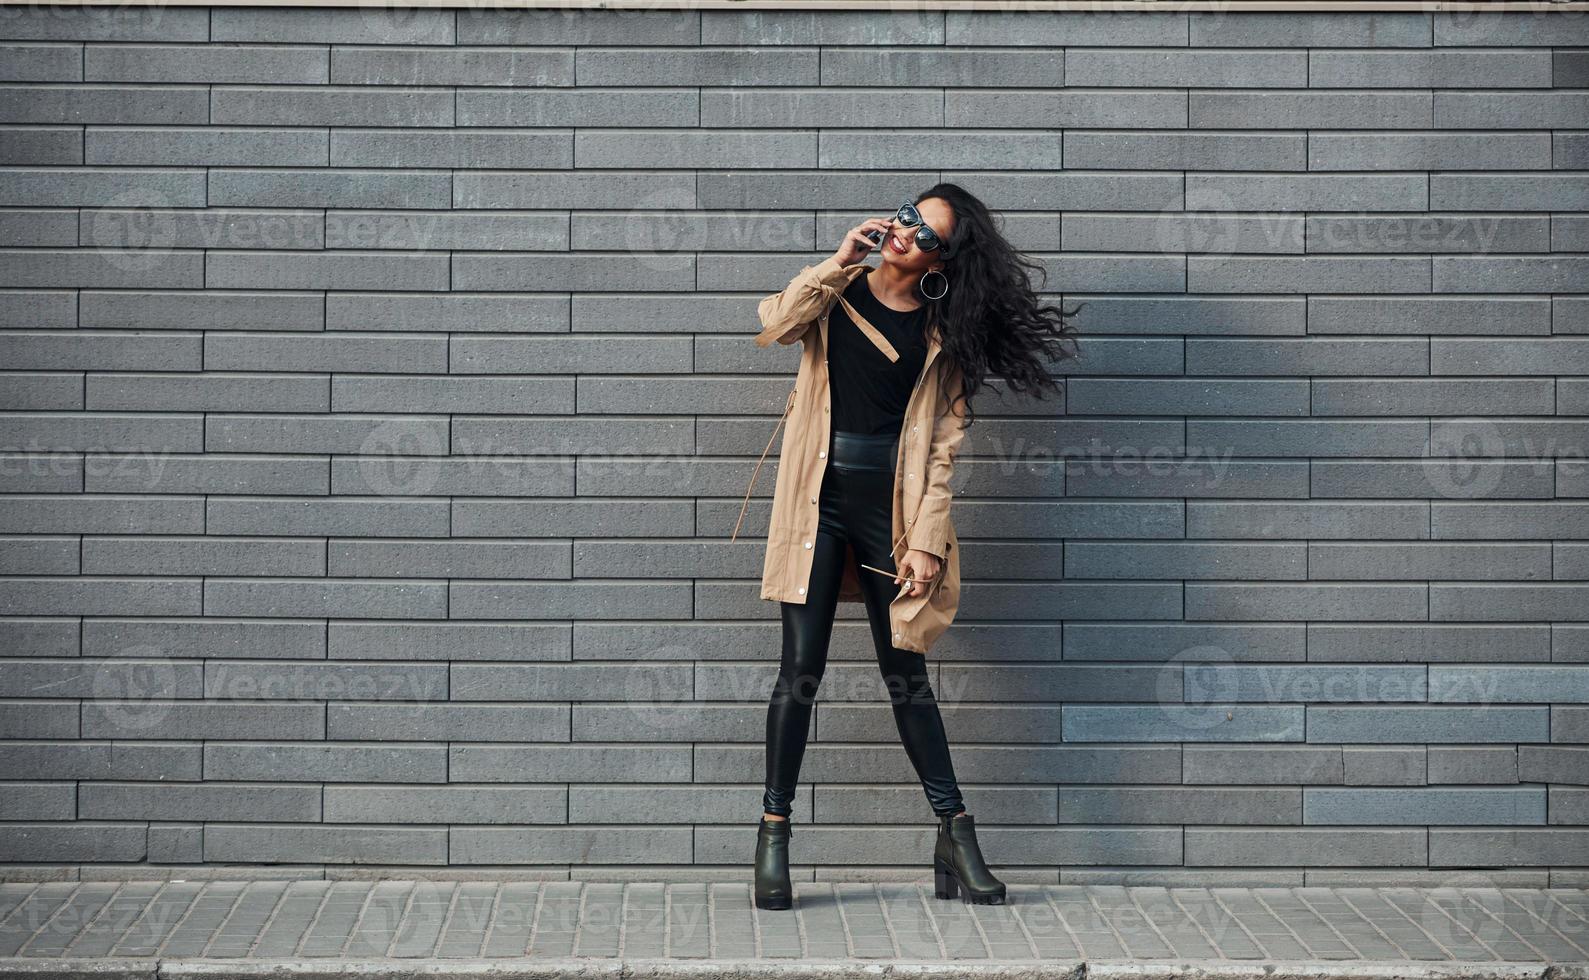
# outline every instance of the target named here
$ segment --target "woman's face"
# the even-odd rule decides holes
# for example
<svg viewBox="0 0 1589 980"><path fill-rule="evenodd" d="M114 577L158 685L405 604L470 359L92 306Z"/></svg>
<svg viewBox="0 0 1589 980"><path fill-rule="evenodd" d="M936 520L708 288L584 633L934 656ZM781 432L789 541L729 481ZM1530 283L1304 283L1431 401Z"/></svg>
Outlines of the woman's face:
<svg viewBox="0 0 1589 980"><path fill-rule="evenodd" d="M896 266L907 272L923 274L931 270L941 270L944 264L941 256L942 248L924 253L915 241L915 228L909 228L894 220L880 250L883 262ZM916 207L924 223L936 233L946 243L954 228L954 214L947 202L940 198L928 197L917 203ZM904 247L903 253L896 247L896 243Z"/></svg>

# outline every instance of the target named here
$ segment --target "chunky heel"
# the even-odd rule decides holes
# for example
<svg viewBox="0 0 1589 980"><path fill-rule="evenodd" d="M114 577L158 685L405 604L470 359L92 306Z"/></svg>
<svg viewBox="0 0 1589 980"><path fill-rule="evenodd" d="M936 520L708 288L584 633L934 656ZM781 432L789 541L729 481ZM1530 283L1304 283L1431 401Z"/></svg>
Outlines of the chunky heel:
<svg viewBox="0 0 1589 980"><path fill-rule="evenodd" d="M974 818L969 813L960 813L953 816L940 816L938 837L934 850L935 896L941 899L962 896L965 902L972 904L1003 905L1006 901L1006 886L989 869L981 852L975 832Z"/></svg>
<svg viewBox="0 0 1589 980"><path fill-rule="evenodd" d="M951 869L935 859L934 866L935 890L935 897L939 899L951 899L957 897L959 892L958 882L954 877Z"/></svg>

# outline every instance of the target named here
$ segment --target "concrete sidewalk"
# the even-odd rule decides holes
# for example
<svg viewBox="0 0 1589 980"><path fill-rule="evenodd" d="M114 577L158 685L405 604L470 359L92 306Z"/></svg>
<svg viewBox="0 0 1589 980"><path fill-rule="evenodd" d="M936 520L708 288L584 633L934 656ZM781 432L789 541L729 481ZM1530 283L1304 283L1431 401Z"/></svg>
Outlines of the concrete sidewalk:
<svg viewBox="0 0 1589 980"><path fill-rule="evenodd" d="M482 977L995 977L1317 977L1412 978L1424 977L1589 978L1589 892L1583 889L1303 887L1183 887L1009 884L1009 905L975 906L933 898L930 883L796 882L796 909L782 913L755 910L747 882L643 883L563 881L289 880L0 882L0 978L13 977Z"/></svg>

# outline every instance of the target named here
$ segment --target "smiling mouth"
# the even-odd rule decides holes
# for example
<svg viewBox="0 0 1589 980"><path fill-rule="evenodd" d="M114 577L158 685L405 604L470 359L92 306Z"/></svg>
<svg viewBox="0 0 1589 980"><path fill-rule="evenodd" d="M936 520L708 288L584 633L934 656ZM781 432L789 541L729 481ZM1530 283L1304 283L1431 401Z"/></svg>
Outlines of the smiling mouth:
<svg viewBox="0 0 1589 980"><path fill-rule="evenodd" d="M895 236L890 236L889 240L894 250L898 254L904 254L909 251L908 247L904 244Z"/></svg>

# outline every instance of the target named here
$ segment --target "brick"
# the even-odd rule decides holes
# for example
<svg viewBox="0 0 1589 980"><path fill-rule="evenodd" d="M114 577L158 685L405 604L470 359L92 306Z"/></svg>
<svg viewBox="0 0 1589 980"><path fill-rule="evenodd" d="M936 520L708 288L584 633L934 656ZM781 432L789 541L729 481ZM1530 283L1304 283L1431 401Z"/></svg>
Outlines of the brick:
<svg viewBox="0 0 1589 980"><path fill-rule="evenodd" d="M1144 625L1105 623L1075 623L1066 630L1064 655L1067 660L1165 660L1184 650L1201 647L1209 647L1235 659L1252 660L1300 661L1304 659L1304 629L1299 625L1177 623Z"/></svg>
<svg viewBox="0 0 1589 980"><path fill-rule="evenodd" d="M0 800L0 817L7 821L71 821L77 817L76 786L69 782L8 782L6 798Z"/></svg>
<svg viewBox="0 0 1589 980"><path fill-rule="evenodd" d="M222 782L199 784L168 784L85 782L79 788L79 818L87 820L125 819L144 820L263 821L289 823L318 822L321 817L320 787L309 784L234 784Z"/></svg>
<svg viewBox="0 0 1589 980"><path fill-rule="evenodd" d="M1551 707L1551 742L1589 742L1589 708L1569 707Z"/></svg>
<svg viewBox="0 0 1589 980"><path fill-rule="evenodd" d="M20 84L6 87L0 95L0 121L9 124L114 124L199 125L209 121L208 94L203 87L80 84L68 86Z"/></svg>
<svg viewBox="0 0 1589 980"><path fill-rule="evenodd" d="M12 861L73 863L114 861L139 862L145 858L146 826L140 823L104 822L93 824L47 823L24 823L0 824L0 860Z"/></svg>
<svg viewBox="0 0 1589 980"><path fill-rule="evenodd" d="M326 656L325 630L320 624L279 620L232 620L217 617L201 619L96 619L82 623L82 650L88 656L122 656L129 652L152 647L165 657L214 659L225 658L262 659L269 657L292 659L322 658Z"/></svg>
<svg viewBox="0 0 1589 980"><path fill-rule="evenodd" d="M1068 787L1061 795L1059 823L1099 823L1291 824L1301 823L1304 796L1302 790L1291 788L1259 789L1172 787Z"/></svg>
<svg viewBox="0 0 1589 980"><path fill-rule="evenodd" d="M209 537L203 538L85 537L82 543L83 573L102 575L158 574L175 576L240 575L278 576L306 576L323 572L326 566L324 541Z"/></svg>
<svg viewBox="0 0 1589 980"><path fill-rule="evenodd" d="M0 756L0 774L9 779L98 779L198 781L201 777L201 747L197 742L187 743L170 742L142 744L132 741L36 741L8 741L6 754Z"/></svg>
<svg viewBox="0 0 1589 980"><path fill-rule="evenodd" d="M1301 705L1267 706L1243 710L1236 719L1226 720L1224 709L1176 705L1165 705L1150 709L1127 706L1072 706L1067 708L1063 736L1067 741L1174 742L1192 741L1219 742L1301 741L1303 737L1303 711Z"/></svg>
<svg viewBox="0 0 1589 980"><path fill-rule="evenodd" d="M1344 543L1317 543L1308 546L1307 565L1310 577L1323 580L1451 580L1519 580L1548 578L1550 559L1548 548L1536 545L1475 544L1359 545Z"/></svg>
<svg viewBox="0 0 1589 980"><path fill-rule="evenodd" d="M339 85L504 86L509 87L536 86L562 87L574 84L575 51L554 46L505 49L382 46L335 47L329 65L329 83Z"/></svg>
<svg viewBox="0 0 1589 980"><path fill-rule="evenodd" d="M447 666L438 664L406 664L371 662L330 662L296 663L274 660L255 663L232 660L204 667L204 697L216 699L271 700L278 699L302 702L383 700L414 701L445 700L450 692Z"/></svg>
<svg viewBox="0 0 1589 980"><path fill-rule="evenodd" d="M1194 46L1229 47L1296 47L1409 48L1428 47L1432 42L1430 18L1420 13L1378 11L1361 13L1333 14L1320 11L1296 12L1216 11L1189 15L1190 43Z"/></svg>
<svg viewBox="0 0 1589 980"><path fill-rule="evenodd" d="M448 610L445 583L432 581L310 580L283 580L265 581L211 578L204 582L205 613L226 616L294 616L390 619L444 619Z"/></svg>
<svg viewBox="0 0 1589 980"><path fill-rule="evenodd" d="M1349 745L1341 747L1344 766L1344 783L1349 786L1372 787L1398 786L1405 787L1420 787L1425 784L1429 752L1424 746L1360 746ZM1336 813L1342 812L1340 804L1359 798L1355 796L1304 790L1305 807L1319 800L1327 813L1330 802L1336 803ZM1361 799L1382 804L1391 801L1387 794L1370 794Z"/></svg>
<svg viewBox="0 0 1589 980"><path fill-rule="evenodd" d="M411 661L567 661L569 657L569 627L555 623L327 623L326 641L332 659Z"/></svg>
<svg viewBox="0 0 1589 980"><path fill-rule="evenodd" d="M325 299L321 294L302 292L178 292L155 290L127 292L84 289L81 293L81 327L103 329L147 329L165 327L194 330L312 331L323 329ZM317 233L294 220L283 219L280 223L251 231L261 240L311 241Z"/></svg>
<svg viewBox="0 0 1589 980"><path fill-rule="evenodd" d="M81 330L61 336L56 332L15 331L0 337L0 353L12 370L106 370L114 368L129 370L164 368L198 370L201 365L201 337L196 334L177 332L138 332Z"/></svg>
<svg viewBox="0 0 1589 980"><path fill-rule="evenodd" d="M1308 741L1322 743L1343 742L1366 743L1502 743L1546 740L1547 710L1532 707L1338 706L1321 706L1308 708Z"/></svg>
<svg viewBox="0 0 1589 980"><path fill-rule="evenodd" d="M1549 87L1551 74L1550 52L1537 50L1459 50L1435 48L1426 50L1342 50L1316 49L1308 52L1307 85L1316 88L1373 88L1492 89Z"/></svg>
<svg viewBox="0 0 1589 980"><path fill-rule="evenodd" d="M1565 826L1583 826L1589 822L1589 789L1570 788L1570 786L1551 786L1551 797L1549 797L1549 823Z"/></svg>
<svg viewBox="0 0 1589 980"><path fill-rule="evenodd" d="M694 851L691 828L687 827L647 828L645 833L636 833L633 827L573 827L497 828L462 825L451 832L447 854L451 861L464 864L541 864L563 860L561 854L580 853L584 862L593 865L637 865L690 863Z"/></svg>
<svg viewBox="0 0 1589 980"><path fill-rule="evenodd" d="M1536 626L1495 626L1491 624L1460 624L1456 626L1405 626L1401 625L1308 623L1308 661L1432 662L1493 661L1502 655L1509 661L1548 661L1551 657L1551 633Z"/></svg>
<svg viewBox="0 0 1589 980"><path fill-rule="evenodd" d="M1281 621L1298 616L1310 620L1332 620L1403 621L1424 619L1430 615L1425 587L1414 585L1287 584L1263 585L1240 583L1188 583L1186 587L1186 616L1196 619Z"/></svg>
<svg viewBox="0 0 1589 980"><path fill-rule="evenodd" d="M450 175L444 171L411 169L402 171L346 170L332 171L301 169L254 170L243 168L212 171L207 185L210 205L241 207L249 206L425 209L450 207L452 201ZM269 264L281 274L295 268L300 276L309 277L319 271L304 256L293 267L279 261ZM343 256L330 267L357 268L369 257ZM243 256L232 259L234 269L243 261L264 262L268 257ZM385 265L411 269L417 262L387 259ZM259 288L264 284L252 278L237 288ZM269 288L293 288L282 282ZM424 261L425 256L410 256L406 258ZM321 255L314 258L323 261L329 257ZM264 270L251 269L257 275Z"/></svg>
<svg viewBox="0 0 1589 980"><path fill-rule="evenodd" d="M325 819L327 823L448 824L562 823L567 809L567 790L562 787L449 786L443 787L405 786L399 787L334 786L326 788Z"/></svg>
<svg viewBox="0 0 1589 980"><path fill-rule="evenodd" d="M503 742L555 741L566 736L569 730L569 706L561 704L441 704L425 702L411 704L362 702L327 705L326 738L336 740L381 741L442 741ZM360 797L348 795L345 799L349 815L356 813L355 803Z"/></svg>
<svg viewBox="0 0 1589 980"><path fill-rule="evenodd" d="M1382 789L1310 787L1303 790L1303 824L1545 824L1545 788L1541 786L1519 786L1511 788L1460 789L1439 787Z"/></svg>
<svg viewBox="0 0 1589 980"><path fill-rule="evenodd" d="M1187 745L1185 749L1185 769L1183 781L1189 785L1245 784L1268 785L1299 784L1303 786L1338 785L1343 783L1345 770L1342 752L1337 747L1298 745Z"/></svg>
<svg viewBox="0 0 1589 980"><path fill-rule="evenodd" d="M1589 703L1589 666L1484 666L1430 665L1429 670L1429 700L1433 702L1456 703Z"/></svg>
<svg viewBox="0 0 1589 980"><path fill-rule="evenodd" d="M919 48L823 48L820 53L820 84L865 87L998 87L1021 88L1039 84L1065 84L1068 57L1078 52L1056 48L995 50L975 47ZM767 62L767 67L746 70L749 77L760 79L776 65L788 76L805 67L803 62L776 61L770 57L784 52L763 49L755 51L755 60ZM815 84L801 80L780 84Z"/></svg>
<svg viewBox="0 0 1589 980"><path fill-rule="evenodd" d="M152 864L196 864L202 862L202 824L158 824L150 823L147 836L147 860Z"/></svg>
<svg viewBox="0 0 1589 980"><path fill-rule="evenodd" d="M1525 748L1532 753L1535 747L1491 746L1430 746L1427 751L1428 782L1470 785L1477 784L1514 785L1519 782L1519 749Z"/></svg>
<svg viewBox="0 0 1589 980"><path fill-rule="evenodd" d="M122 41L206 41L209 36L209 12L198 8L185 8L175 11L164 11L151 8L131 8L120 16L109 17L87 6L57 10L30 8L20 11L5 21L0 36L8 39Z"/></svg>
<svg viewBox="0 0 1589 980"><path fill-rule="evenodd" d="M148 83L250 83L314 84L326 81L331 50L323 46L309 46L231 44L216 46L158 44L95 44L84 48L81 71L86 81Z"/></svg>
<svg viewBox="0 0 1589 980"><path fill-rule="evenodd" d="M169 702L140 705L137 714L131 715L129 706L117 703L86 702L83 709L82 737L95 739L118 738L167 739L197 742L214 739L275 739L318 740L326 737L325 706L314 703L256 703L207 701ZM133 729L126 723L129 716L137 721Z"/></svg>
<svg viewBox="0 0 1589 980"><path fill-rule="evenodd" d="M456 664L451 671L451 696L457 700L565 700L571 702L599 697L603 700L624 700L623 693L629 691L646 700L684 700L694 696L694 667L689 664Z"/></svg>
<svg viewBox="0 0 1589 980"><path fill-rule="evenodd" d="M146 692L150 699L190 699L202 696L203 666L196 663L174 663L161 659L122 659L99 661L81 658L62 660L37 660L9 659L5 662L6 674L0 681L0 693L7 697L24 697L35 690L48 690L57 695L87 699L115 697L118 692L135 689Z"/></svg>
<svg viewBox="0 0 1589 980"><path fill-rule="evenodd" d="M1552 746L1518 745L1517 750L1517 774L1519 780L1533 782L1567 783L1581 785L1589 785L1589 752L1582 746Z"/></svg>
<svg viewBox="0 0 1589 980"><path fill-rule="evenodd" d="M568 744L565 739L561 744L555 742L513 745L509 746L456 744L450 746L447 771L450 781L471 783L572 781L587 782L677 782L691 779L689 745L655 745L604 743Z"/></svg>
<svg viewBox="0 0 1589 980"><path fill-rule="evenodd" d="M1580 828L1504 830L1468 830L1429 828L1429 860L1430 867L1517 866L1568 865L1578 860L1589 845L1589 833Z"/></svg>
<svg viewBox="0 0 1589 980"><path fill-rule="evenodd" d="M210 167L259 165L312 166L326 159L328 138L326 133L309 130L281 131L247 128L240 124L232 127L188 128L171 127L138 129L88 129L84 137L84 163L99 166L137 166Z"/></svg>
<svg viewBox="0 0 1589 980"><path fill-rule="evenodd" d="M416 11L417 16L370 18L356 10L323 8L303 10L260 8L219 8L212 14L210 37L215 42L245 42L335 44L434 44L449 45L456 42L455 19L448 12L437 9Z"/></svg>
<svg viewBox="0 0 1589 980"><path fill-rule="evenodd" d="M78 723L79 703L74 700L56 700L30 699L26 700L0 700L0 739L78 739L81 728Z"/></svg>
<svg viewBox="0 0 1589 980"><path fill-rule="evenodd" d="M80 652L80 627L74 620L62 618L39 618L0 619L0 657L67 657L78 656Z"/></svg>
<svg viewBox="0 0 1589 980"><path fill-rule="evenodd" d="M1429 687L1423 666L1367 665L1258 665L1214 664L1203 669L1199 678L1207 684L1206 694L1192 695L1194 701L1250 703L1277 702L1314 704L1347 702L1352 703L1421 702L1429 699Z"/></svg>
<svg viewBox="0 0 1589 980"><path fill-rule="evenodd" d="M170 374L119 372L87 375L84 380L84 407L90 410L106 411L227 412L269 408L284 412L324 412L330 409L328 386L324 378L278 374L252 375L239 373L211 372L181 376Z"/></svg>
<svg viewBox="0 0 1589 980"><path fill-rule="evenodd" d="M439 783L447 781L446 745L333 743L317 744L277 742L211 742L203 745L205 779L275 782L298 781L352 783Z"/></svg>
<svg viewBox="0 0 1589 980"><path fill-rule="evenodd" d="M261 861L280 863L320 863L392 865L444 865L448 858L448 831L444 828L405 828L362 826L302 826L252 823L206 825L203 839L204 861L214 863Z"/></svg>
<svg viewBox="0 0 1589 980"><path fill-rule="evenodd" d="M1319 867L1424 867L1431 859L1424 828L1371 830L1358 827L1343 830L1274 828L1197 828L1186 829L1184 860L1189 864L1235 867L1263 867L1286 864L1286 856L1305 849Z"/></svg>

